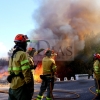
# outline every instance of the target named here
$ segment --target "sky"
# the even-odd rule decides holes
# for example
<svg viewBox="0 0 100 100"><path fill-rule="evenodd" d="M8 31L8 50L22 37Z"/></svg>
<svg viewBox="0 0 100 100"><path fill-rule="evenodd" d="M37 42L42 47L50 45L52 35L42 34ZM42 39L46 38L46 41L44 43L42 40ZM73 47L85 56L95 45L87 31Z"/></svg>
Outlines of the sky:
<svg viewBox="0 0 100 100"><path fill-rule="evenodd" d="M5 57L7 56L7 52L14 46L14 42L13 42L16 35L20 33L29 35L30 32L33 28L34 30L34 25L32 17L32 15L36 6L34 2L34 0L0 0L0 58Z"/></svg>

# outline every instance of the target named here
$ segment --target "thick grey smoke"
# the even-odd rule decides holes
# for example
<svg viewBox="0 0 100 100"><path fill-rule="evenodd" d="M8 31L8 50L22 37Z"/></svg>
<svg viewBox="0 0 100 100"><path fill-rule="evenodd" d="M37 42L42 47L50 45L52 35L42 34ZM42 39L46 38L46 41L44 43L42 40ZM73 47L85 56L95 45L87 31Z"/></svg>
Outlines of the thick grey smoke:
<svg viewBox="0 0 100 100"><path fill-rule="evenodd" d="M98 5L99 0L38 0L38 3L37 0L34 0L34 2L36 2L38 6L36 10L34 11L33 16L33 20L35 24L36 29L34 29L31 33L31 39L44 39L46 40L51 39L55 39L55 40L59 39L60 41L65 40L67 40L69 44L70 44L73 39L74 43L74 50L77 55L77 52L84 49L85 45L85 39L88 35L88 34L92 33L92 30L95 34L91 34L91 35L95 35L97 33L98 33L100 29L99 30L100 24L100 12L99 14L100 5ZM55 45L57 44L53 42L50 43ZM63 43L61 42L61 44L65 44L67 43ZM58 42L59 43L60 45L60 42Z"/></svg>

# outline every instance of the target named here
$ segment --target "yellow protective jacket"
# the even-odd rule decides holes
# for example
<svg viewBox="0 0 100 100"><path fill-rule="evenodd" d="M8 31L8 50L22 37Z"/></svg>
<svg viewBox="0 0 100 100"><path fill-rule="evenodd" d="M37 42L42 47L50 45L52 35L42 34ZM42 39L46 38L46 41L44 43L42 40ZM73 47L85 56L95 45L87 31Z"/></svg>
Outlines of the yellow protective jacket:
<svg viewBox="0 0 100 100"><path fill-rule="evenodd" d="M33 56L32 58L29 54L28 56L28 60L29 60L30 67L33 67L34 65Z"/></svg>
<svg viewBox="0 0 100 100"><path fill-rule="evenodd" d="M30 66L34 66L34 62L33 57L37 55L39 53L36 51L33 56L28 54L28 58L30 63Z"/></svg>
<svg viewBox="0 0 100 100"><path fill-rule="evenodd" d="M98 80L100 80L100 64L99 60L95 60L93 65L94 73L94 77Z"/></svg>
<svg viewBox="0 0 100 100"><path fill-rule="evenodd" d="M17 76L13 78L11 84L10 82L10 86L12 89L16 89L24 85L25 84L32 82L33 78L32 73L30 67L30 65L27 53L23 51L20 51L16 52L13 58L13 62L12 59L12 57L11 59L10 57L8 70L9 72L13 71L16 75L20 73L18 72L22 72L22 73L24 77L24 79L23 79L19 76Z"/></svg>
<svg viewBox="0 0 100 100"><path fill-rule="evenodd" d="M57 68L55 62L55 60L46 56L46 57L43 58L42 63L43 71L43 75L45 75L49 74L54 75L54 73L55 73Z"/></svg>
<svg viewBox="0 0 100 100"><path fill-rule="evenodd" d="M32 72L33 76L34 77L34 70L36 69L34 68L34 60L33 59L34 56L36 56L38 54L38 51L36 51L33 56L32 55L29 55L29 53L28 53L28 60L29 60L29 64L30 64L31 72ZM34 79L34 78L33 79Z"/></svg>

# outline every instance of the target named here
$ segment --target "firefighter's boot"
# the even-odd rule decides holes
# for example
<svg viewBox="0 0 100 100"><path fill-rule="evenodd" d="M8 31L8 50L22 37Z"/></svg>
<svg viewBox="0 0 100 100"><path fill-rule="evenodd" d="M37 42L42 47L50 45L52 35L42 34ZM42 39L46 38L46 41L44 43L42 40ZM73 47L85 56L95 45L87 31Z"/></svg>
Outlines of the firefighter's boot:
<svg viewBox="0 0 100 100"><path fill-rule="evenodd" d="M52 100L52 98L50 98L46 97L46 100Z"/></svg>
<svg viewBox="0 0 100 100"><path fill-rule="evenodd" d="M97 94L95 98L93 99L96 100L100 100L100 94Z"/></svg>
<svg viewBox="0 0 100 100"><path fill-rule="evenodd" d="M42 100L43 98L43 96L38 95L36 99L37 100Z"/></svg>

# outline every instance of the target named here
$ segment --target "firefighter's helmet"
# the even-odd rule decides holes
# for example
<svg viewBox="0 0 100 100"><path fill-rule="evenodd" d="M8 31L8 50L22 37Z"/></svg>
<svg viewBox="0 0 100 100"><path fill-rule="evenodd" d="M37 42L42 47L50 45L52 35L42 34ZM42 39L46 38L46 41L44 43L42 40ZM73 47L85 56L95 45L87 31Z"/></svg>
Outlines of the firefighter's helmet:
<svg viewBox="0 0 100 100"><path fill-rule="evenodd" d="M30 47L26 50L29 52L34 51L36 51L36 49L32 47Z"/></svg>
<svg viewBox="0 0 100 100"><path fill-rule="evenodd" d="M33 56L36 51L36 49L31 47L30 46L27 50L27 52L30 56L34 57Z"/></svg>
<svg viewBox="0 0 100 100"><path fill-rule="evenodd" d="M100 54L99 53L95 53L97 54L94 54L94 59L96 59L100 60Z"/></svg>
<svg viewBox="0 0 100 100"><path fill-rule="evenodd" d="M45 52L45 55L50 57L51 56L56 56L57 55L54 51L54 50L47 49Z"/></svg>
<svg viewBox="0 0 100 100"><path fill-rule="evenodd" d="M29 42L30 40L29 41L27 35L19 34L17 34L14 40L14 42Z"/></svg>

